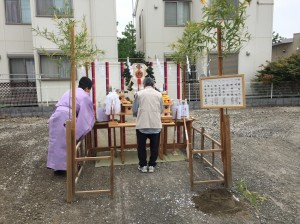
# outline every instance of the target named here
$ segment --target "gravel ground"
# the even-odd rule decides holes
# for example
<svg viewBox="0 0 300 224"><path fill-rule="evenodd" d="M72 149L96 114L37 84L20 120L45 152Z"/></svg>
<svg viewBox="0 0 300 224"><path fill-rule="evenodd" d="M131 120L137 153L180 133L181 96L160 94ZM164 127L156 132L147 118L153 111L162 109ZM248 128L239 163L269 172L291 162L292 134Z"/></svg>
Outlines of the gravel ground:
<svg viewBox="0 0 300 224"><path fill-rule="evenodd" d="M136 165L120 166L115 166L115 173L114 198L107 195L76 196L76 200L72 203L66 203L66 176L55 176L51 170L46 169L47 143L48 139L47 118L40 117L22 118L0 118L0 138L1 142L0 151L0 211L0 223L142 223L209 223L213 224L234 223L300 223L300 171L300 157L299 153L300 139L300 107L271 107L265 108L227 109L230 116L232 155L232 171L234 187L227 192L222 185L197 185L194 191L190 191L187 161L158 164L159 168L152 174L139 173ZM78 189L86 189L108 187L108 167L95 168L93 162L85 164L82 176L78 183ZM195 128L205 127L207 132L218 140L219 120L218 110L202 110L191 111L190 115L197 119L194 123ZM258 193L267 199L261 204L254 206L235 190L240 179L245 179L249 191ZM197 178L215 178L215 174L196 157L194 161L195 174ZM198 140L196 136L196 145Z"/></svg>

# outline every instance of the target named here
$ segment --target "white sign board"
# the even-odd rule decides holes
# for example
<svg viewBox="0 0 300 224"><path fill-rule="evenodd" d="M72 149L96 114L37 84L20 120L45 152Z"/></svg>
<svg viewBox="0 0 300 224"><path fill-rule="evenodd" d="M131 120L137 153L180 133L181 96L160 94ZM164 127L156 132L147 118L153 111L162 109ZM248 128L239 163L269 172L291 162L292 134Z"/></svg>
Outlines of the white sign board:
<svg viewBox="0 0 300 224"><path fill-rule="evenodd" d="M228 75L224 76L213 76L200 79L200 94L201 108L240 108L245 107L245 102L244 79L244 75Z"/></svg>

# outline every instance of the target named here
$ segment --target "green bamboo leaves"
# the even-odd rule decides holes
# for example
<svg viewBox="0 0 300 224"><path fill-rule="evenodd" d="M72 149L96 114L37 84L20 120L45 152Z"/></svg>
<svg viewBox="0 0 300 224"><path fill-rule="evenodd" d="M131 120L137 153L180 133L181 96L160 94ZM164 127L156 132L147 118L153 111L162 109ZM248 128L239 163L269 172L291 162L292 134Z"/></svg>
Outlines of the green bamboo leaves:
<svg viewBox="0 0 300 224"><path fill-rule="evenodd" d="M54 58L54 56L59 56L61 59L60 55L70 58L71 40L70 28L72 24L74 24L75 30L75 65L80 66L85 65L95 60L99 56L104 54L104 51L98 49L96 45L93 44L93 41L88 34L87 26L85 20L85 16L80 22L71 18L54 15L53 20L54 24L56 28L56 31L50 31L46 28L42 28L38 27L32 29L35 35L43 37L53 43L56 44L60 52L50 52L42 47L38 49L48 56Z"/></svg>
<svg viewBox="0 0 300 224"><path fill-rule="evenodd" d="M203 20L200 22L188 22L185 27L182 37L170 45L171 49L176 52L172 55L174 62L179 63L185 63L185 59L186 55L194 61L201 56L206 55L210 52L215 51L216 53L217 43L217 27L220 27L222 31L222 44L223 54L225 55L229 53L237 53L246 42L250 40L250 35L247 30L246 23L247 16L246 11L250 1L242 0L213 0L209 3L204 5L202 9Z"/></svg>

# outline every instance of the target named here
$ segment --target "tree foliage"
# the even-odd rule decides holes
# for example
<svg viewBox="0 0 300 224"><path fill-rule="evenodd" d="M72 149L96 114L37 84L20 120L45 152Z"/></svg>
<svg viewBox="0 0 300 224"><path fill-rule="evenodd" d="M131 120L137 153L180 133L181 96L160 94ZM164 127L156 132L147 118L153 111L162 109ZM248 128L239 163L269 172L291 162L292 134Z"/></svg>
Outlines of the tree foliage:
<svg viewBox="0 0 300 224"><path fill-rule="evenodd" d="M171 49L175 50L175 51L171 56L174 62L177 63L185 63L186 55L189 57L192 62L195 62L197 58L203 54L203 52L206 52L207 48L207 41L212 41L211 37L208 36L201 32L202 28L202 23L190 22L188 22L185 27L182 37L177 40L177 42L175 42L170 45Z"/></svg>
<svg viewBox="0 0 300 224"><path fill-rule="evenodd" d="M277 33L274 31L272 33L272 44L280 43L282 41L283 37L282 37Z"/></svg>
<svg viewBox="0 0 300 224"><path fill-rule="evenodd" d="M80 22L72 18L59 16L55 14L53 18L54 23L58 32L50 31L46 28L42 28L38 27L32 29L34 33L38 36L44 37L44 38L57 45L58 49L62 52L49 53L45 48L41 47L41 50L47 55L51 57L56 56L56 55L61 56L61 55L66 56L70 58L71 42L71 37L70 28L73 24L75 28L75 64L79 66L84 65L95 60L100 55L104 54L104 51L98 49L96 45L94 45L92 39L89 37L85 20L85 16ZM78 29L78 24L80 26Z"/></svg>
<svg viewBox="0 0 300 224"><path fill-rule="evenodd" d="M125 61L127 57L132 57L136 51L136 31L132 22L129 22L125 27L124 33L123 31L122 34L125 37L119 37L118 40L118 57L120 61Z"/></svg>
<svg viewBox="0 0 300 224"><path fill-rule="evenodd" d="M137 63L142 63L146 65L147 67L147 71L146 69L147 74L146 77L150 77L155 80L153 69L150 65L150 62L145 61L145 53L140 51L136 51L136 31L134 27L132 22L130 22L126 25L124 33L123 31L122 34L125 37L119 38L118 39L118 53L119 61L123 61L126 62L124 70L125 85L127 86L127 91L132 91L133 82L132 84L131 79L130 69L128 66L127 62L127 58L129 59L130 63L130 64Z"/></svg>
<svg viewBox="0 0 300 224"><path fill-rule="evenodd" d="M282 58L277 61L271 62L267 61L267 65L262 65L259 67L263 68L257 73L259 73L256 77L254 81L259 81L265 83L271 83L278 84L285 81L300 82L300 53L295 53L297 54L294 54L288 58Z"/></svg>
<svg viewBox="0 0 300 224"><path fill-rule="evenodd" d="M204 4L202 11L203 19L200 23L192 22L188 22L181 38L180 38L169 46L176 52L171 56L175 62L185 63L186 54L190 58L195 61L199 56L207 54L210 50L215 50L217 46L217 27L220 27L222 31L221 41L222 41L223 54L231 53L235 53L239 51L245 42L246 42L250 39L250 35L247 31L246 26L246 17L247 19L246 10L251 0L239 0L239 5L234 5L233 1L223 0L216 1L210 1L210 3Z"/></svg>

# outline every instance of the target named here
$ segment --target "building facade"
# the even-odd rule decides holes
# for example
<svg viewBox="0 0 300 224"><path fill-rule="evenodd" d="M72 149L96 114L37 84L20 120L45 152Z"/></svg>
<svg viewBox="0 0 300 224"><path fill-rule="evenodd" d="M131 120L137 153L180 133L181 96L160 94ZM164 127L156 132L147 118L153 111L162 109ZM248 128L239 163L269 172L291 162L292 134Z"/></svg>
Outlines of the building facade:
<svg viewBox="0 0 300 224"><path fill-rule="evenodd" d="M160 58L160 60L166 60L172 51L168 45L180 38L184 30L185 21L201 21L202 17L202 10L203 4L198 0L155 0L151 1L143 0L136 0L134 15L136 19L137 41L137 50L145 52L146 58ZM273 15L273 0L261 0L257 1L252 1L247 9L247 19L246 24L251 35L251 39L240 51L238 55L232 55L224 59L224 74L245 74L245 80L248 84L259 69L259 65L263 63L267 60L271 60L272 52L272 37ZM197 79L201 76L217 75L217 57L216 52L212 52L198 62L195 75L190 78ZM210 0L207 0L208 5Z"/></svg>
<svg viewBox="0 0 300 224"><path fill-rule="evenodd" d="M272 61L276 61L281 58L285 58L289 57L293 54L298 53L300 52L300 33L295 33L293 36L293 38L282 39L279 43L273 44L272 51Z"/></svg>
<svg viewBox="0 0 300 224"><path fill-rule="evenodd" d="M88 32L96 46L105 52L105 61L116 60L118 54L117 49L116 4L116 0L86 0L82 1L70 0L2 0L0 6L0 62L1 88L5 88L15 86L31 87L37 91L36 97L46 96L49 102L58 100L69 85L70 80L69 61L66 59L59 65L49 58L41 49L42 48L48 52L58 52L58 47L44 38L36 35L31 29L35 28L45 29L56 32L56 28L52 19L54 14L60 15L68 9L70 9L74 12L69 16L80 22L85 16ZM2 99L4 94L12 94L10 89L6 91L1 91ZM81 75L81 68L77 68L77 80ZM96 84L101 88L101 82ZM43 92L46 88L48 92Z"/></svg>

